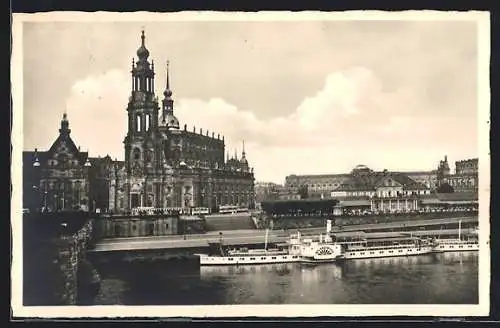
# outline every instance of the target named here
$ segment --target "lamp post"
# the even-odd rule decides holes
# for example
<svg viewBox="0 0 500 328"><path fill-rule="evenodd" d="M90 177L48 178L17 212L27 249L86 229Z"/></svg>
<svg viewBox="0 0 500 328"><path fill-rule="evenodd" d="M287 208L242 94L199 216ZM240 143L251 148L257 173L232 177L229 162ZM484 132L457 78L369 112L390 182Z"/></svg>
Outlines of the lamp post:
<svg viewBox="0 0 500 328"><path fill-rule="evenodd" d="M40 195L39 183L40 179L40 164L41 166L39 159L38 160L37 150L35 150L35 158L33 164L34 169L35 167L36 176L36 180L38 184L39 185L33 185L33 190L36 190L39 199ZM37 207L38 207L40 203L40 198L37 203L38 203Z"/></svg>

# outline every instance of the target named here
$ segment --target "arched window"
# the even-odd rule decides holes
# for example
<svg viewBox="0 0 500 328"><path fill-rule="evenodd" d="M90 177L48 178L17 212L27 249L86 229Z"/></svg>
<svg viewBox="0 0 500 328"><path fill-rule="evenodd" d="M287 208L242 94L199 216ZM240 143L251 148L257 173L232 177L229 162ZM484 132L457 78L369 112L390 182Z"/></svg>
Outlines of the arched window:
<svg viewBox="0 0 500 328"><path fill-rule="evenodd" d="M141 152L139 148L134 148L133 153L133 159L136 160L140 160Z"/></svg>
<svg viewBox="0 0 500 328"><path fill-rule="evenodd" d="M138 115L136 117L136 131L139 132L141 131L141 117L142 116Z"/></svg>
<svg viewBox="0 0 500 328"><path fill-rule="evenodd" d="M149 131L150 127L150 114L147 114L146 117L145 126L145 130L148 131Z"/></svg>

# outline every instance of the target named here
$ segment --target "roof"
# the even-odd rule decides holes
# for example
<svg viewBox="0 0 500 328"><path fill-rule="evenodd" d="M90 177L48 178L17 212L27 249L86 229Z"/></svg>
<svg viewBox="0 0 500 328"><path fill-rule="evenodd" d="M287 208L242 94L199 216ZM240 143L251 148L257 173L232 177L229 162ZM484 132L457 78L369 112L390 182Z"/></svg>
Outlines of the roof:
<svg viewBox="0 0 500 328"><path fill-rule="evenodd" d="M83 166L88 156L88 152L81 152L78 147L77 147L69 134L68 135L60 134L47 152L47 156L50 156L57 151L57 147L63 142L67 144L69 148L69 151L77 156Z"/></svg>
<svg viewBox="0 0 500 328"><path fill-rule="evenodd" d="M346 173L341 173L343 174L322 174L302 175L290 175L285 178L286 180L291 179L299 179L318 178L343 178L350 177L350 174Z"/></svg>
<svg viewBox="0 0 500 328"><path fill-rule="evenodd" d="M354 174L337 189L337 191L373 191L377 188L381 186L385 180L389 178L392 179L403 186L406 189L428 189L425 185L414 180L409 177L405 174L397 172L369 172L362 174Z"/></svg>
<svg viewBox="0 0 500 328"><path fill-rule="evenodd" d="M432 170L428 171L402 171L397 173L399 173L404 174L409 176L416 175L435 175L437 173L436 170Z"/></svg>
<svg viewBox="0 0 500 328"><path fill-rule="evenodd" d="M370 173L358 175L353 175L346 181L344 181L338 189L337 187L337 191L370 191L374 190L377 182L381 177L381 172L370 172Z"/></svg>

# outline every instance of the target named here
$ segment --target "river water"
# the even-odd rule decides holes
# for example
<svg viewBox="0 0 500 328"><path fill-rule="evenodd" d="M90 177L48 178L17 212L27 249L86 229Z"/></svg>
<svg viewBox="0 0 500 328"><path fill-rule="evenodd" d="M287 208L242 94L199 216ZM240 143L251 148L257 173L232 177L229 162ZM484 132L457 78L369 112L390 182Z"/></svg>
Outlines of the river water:
<svg viewBox="0 0 500 328"><path fill-rule="evenodd" d="M196 261L141 261L95 264L102 278L101 290L95 300L95 304L150 305L211 305L234 304L478 304L478 252L465 252L423 255L410 257L350 260L343 263L314 265L286 264L246 266L234 267L199 267Z"/></svg>

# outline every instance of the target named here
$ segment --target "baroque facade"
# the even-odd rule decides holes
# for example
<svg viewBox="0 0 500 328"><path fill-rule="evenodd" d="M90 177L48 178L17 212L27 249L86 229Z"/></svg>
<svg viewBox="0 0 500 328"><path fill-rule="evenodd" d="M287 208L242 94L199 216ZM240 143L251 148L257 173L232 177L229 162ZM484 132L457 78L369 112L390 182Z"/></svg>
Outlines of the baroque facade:
<svg viewBox="0 0 500 328"><path fill-rule="evenodd" d="M90 193L91 193L90 179L91 171L91 163L87 152L81 152L70 136L69 122L66 113L62 118L58 137L47 152L36 150L23 152L23 208L47 211L55 211L88 210L92 205Z"/></svg>
<svg viewBox="0 0 500 328"><path fill-rule="evenodd" d="M317 175L290 175L285 178L285 187L289 192L293 192L298 193L300 187L307 186L307 190L310 197L315 198L319 198L326 197L333 191L339 188L344 181L349 177L349 174L319 174Z"/></svg>
<svg viewBox="0 0 500 328"><path fill-rule="evenodd" d="M23 208L47 208L54 211L79 209L92 211L98 209L105 212L126 213L137 207L174 208L206 207L215 209L222 205L254 207L254 175L246 157L244 142L240 159L236 153L231 157L224 158L225 150L225 137L203 129L188 131L186 124L182 129L175 115L167 62L167 79L161 105L155 93L155 76L154 63L149 61L149 52L145 45L144 31L141 37L141 45L137 51L137 61L133 60L131 74L131 94L127 105L128 127L124 142L124 161L112 160L110 156L91 158L87 152L81 152L71 139L68 119L65 113L61 124L60 134L48 152L24 151L23 156Z"/></svg>
<svg viewBox="0 0 500 328"><path fill-rule="evenodd" d="M122 212L139 207L173 208L206 207L214 209L221 205L254 206L254 180L253 169L249 166L244 147L240 159L235 156L224 161L225 144L223 137L202 129L189 131L186 124L181 128L178 120L174 113L174 107L167 63L167 79L161 105L155 93L155 79L154 63L149 61L149 52L145 45L144 31L141 37L141 45L137 51L137 61L133 60L131 73L132 77L132 89L127 108L128 118L128 131L124 141L125 154L124 161L115 161L110 169L109 184L109 203L107 208L114 212Z"/></svg>
<svg viewBox="0 0 500 328"><path fill-rule="evenodd" d="M451 175L447 159L447 157L445 157L444 161L441 161L439 169L438 180L440 185L444 183L448 184L452 187L455 192L478 192L478 180L479 176L478 163L478 158L468 159L455 162L455 173Z"/></svg>
<svg viewBox="0 0 500 328"><path fill-rule="evenodd" d="M423 171L412 171L392 172L406 176L414 181L423 185L428 189L435 190L445 182L449 184L458 192L470 192L477 191L478 175L478 158L463 160L455 162L455 172L453 175L446 155L442 161L441 159L436 170ZM299 188L304 186L307 187L310 197L315 198L321 198L328 197L332 192L337 191L341 188L344 183L349 180L352 174L318 174L316 175L290 175L285 178L285 188L291 192L298 192ZM359 168L364 169L365 165L358 165L355 170Z"/></svg>
<svg viewBox="0 0 500 328"><path fill-rule="evenodd" d="M339 188L331 193L331 197L358 200L369 200L370 210L384 212L399 212L416 211L419 207L419 199L424 195L430 195L430 190L426 185L412 179L403 173L385 171L379 172L375 172L365 166L357 166L351 173L350 177L344 181Z"/></svg>

